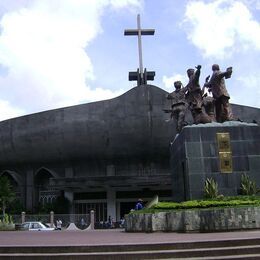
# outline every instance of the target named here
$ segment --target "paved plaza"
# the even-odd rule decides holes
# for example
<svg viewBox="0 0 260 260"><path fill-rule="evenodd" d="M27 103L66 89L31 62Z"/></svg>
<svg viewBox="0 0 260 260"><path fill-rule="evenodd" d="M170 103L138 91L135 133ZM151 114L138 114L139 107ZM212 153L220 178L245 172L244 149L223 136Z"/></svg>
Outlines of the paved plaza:
<svg viewBox="0 0 260 260"><path fill-rule="evenodd" d="M50 231L46 232L36 231L20 231L0 232L0 246L15 246L13 245L22 246L59 246L99 245L107 245L144 244L182 242L199 241L230 240L256 238L260 238L260 230L228 232L212 233L164 233L160 232L156 233L127 233L119 229L113 229L109 230L76 231Z"/></svg>

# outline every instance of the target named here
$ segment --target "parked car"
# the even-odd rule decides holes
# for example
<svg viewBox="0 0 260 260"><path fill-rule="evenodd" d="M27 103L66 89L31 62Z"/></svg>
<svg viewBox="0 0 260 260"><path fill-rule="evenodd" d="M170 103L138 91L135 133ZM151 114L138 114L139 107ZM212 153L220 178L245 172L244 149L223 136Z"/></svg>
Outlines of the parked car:
<svg viewBox="0 0 260 260"><path fill-rule="evenodd" d="M45 224L40 222L23 222L25 223L21 224L20 228L21 230L38 231L52 231L56 229L54 228L52 228Z"/></svg>

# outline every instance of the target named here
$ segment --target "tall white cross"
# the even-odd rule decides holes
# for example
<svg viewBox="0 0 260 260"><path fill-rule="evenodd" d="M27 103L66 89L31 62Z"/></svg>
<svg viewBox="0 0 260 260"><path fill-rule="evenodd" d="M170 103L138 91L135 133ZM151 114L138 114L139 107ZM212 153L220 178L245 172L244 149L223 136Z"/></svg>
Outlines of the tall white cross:
<svg viewBox="0 0 260 260"><path fill-rule="evenodd" d="M142 52L142 48L141 35L154 35L155 30L153 29L141 29L140 20L140 14L138 14L137 17L137 29L127 29L124 31L124 35L130 36L135 35L139 36L138 37L138 43L139 61L139 71L141 75L141 79L143 80L143 67Z"/></svg>

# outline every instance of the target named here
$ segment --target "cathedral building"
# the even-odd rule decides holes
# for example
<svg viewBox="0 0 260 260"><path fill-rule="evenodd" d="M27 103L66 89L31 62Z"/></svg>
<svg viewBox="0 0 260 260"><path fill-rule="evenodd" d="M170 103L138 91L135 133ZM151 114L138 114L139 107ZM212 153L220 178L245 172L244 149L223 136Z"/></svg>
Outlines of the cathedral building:
<svg viewBox="0 0 260 260"><path fill-rule="evenodd" d="M81 214L86 214L93 208L96 213L96 221L104 221L110 216L117 221L132 209L139 197L149 202L155 195L159 195L160 200L172 200L172 181L170 165L170 143L176 135L175 124L163 110L171 106L166 98L167 92L155 86L146 84L137 86L120 96L112 99L47 111L19 117L0 122L0 175L7 175L15 189L16 194L28 212L35 212L39 204L51 203L62 193L70 202L70 213ZM260 109L236 105L232 105L234 113L242 120L253 119L260 121Z"/></svg>

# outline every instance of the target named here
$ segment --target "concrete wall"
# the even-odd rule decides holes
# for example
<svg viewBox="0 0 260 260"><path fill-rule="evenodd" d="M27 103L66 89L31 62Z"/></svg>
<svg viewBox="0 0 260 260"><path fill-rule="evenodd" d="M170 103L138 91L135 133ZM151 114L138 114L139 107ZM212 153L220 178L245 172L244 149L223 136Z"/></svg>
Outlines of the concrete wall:
<svg viewBox="0 0 260 260"><path fill-rule="evenodd" d="M154 214L150 213L143 214L137 213L130 214L126 216L126 232L154 232L158 231L171 232L208 232L225 231L249 229L253 229L260 228L260 207L242 207L240 208L230 208L208 209L180 210L176 211L155 213Z"/></svg>

